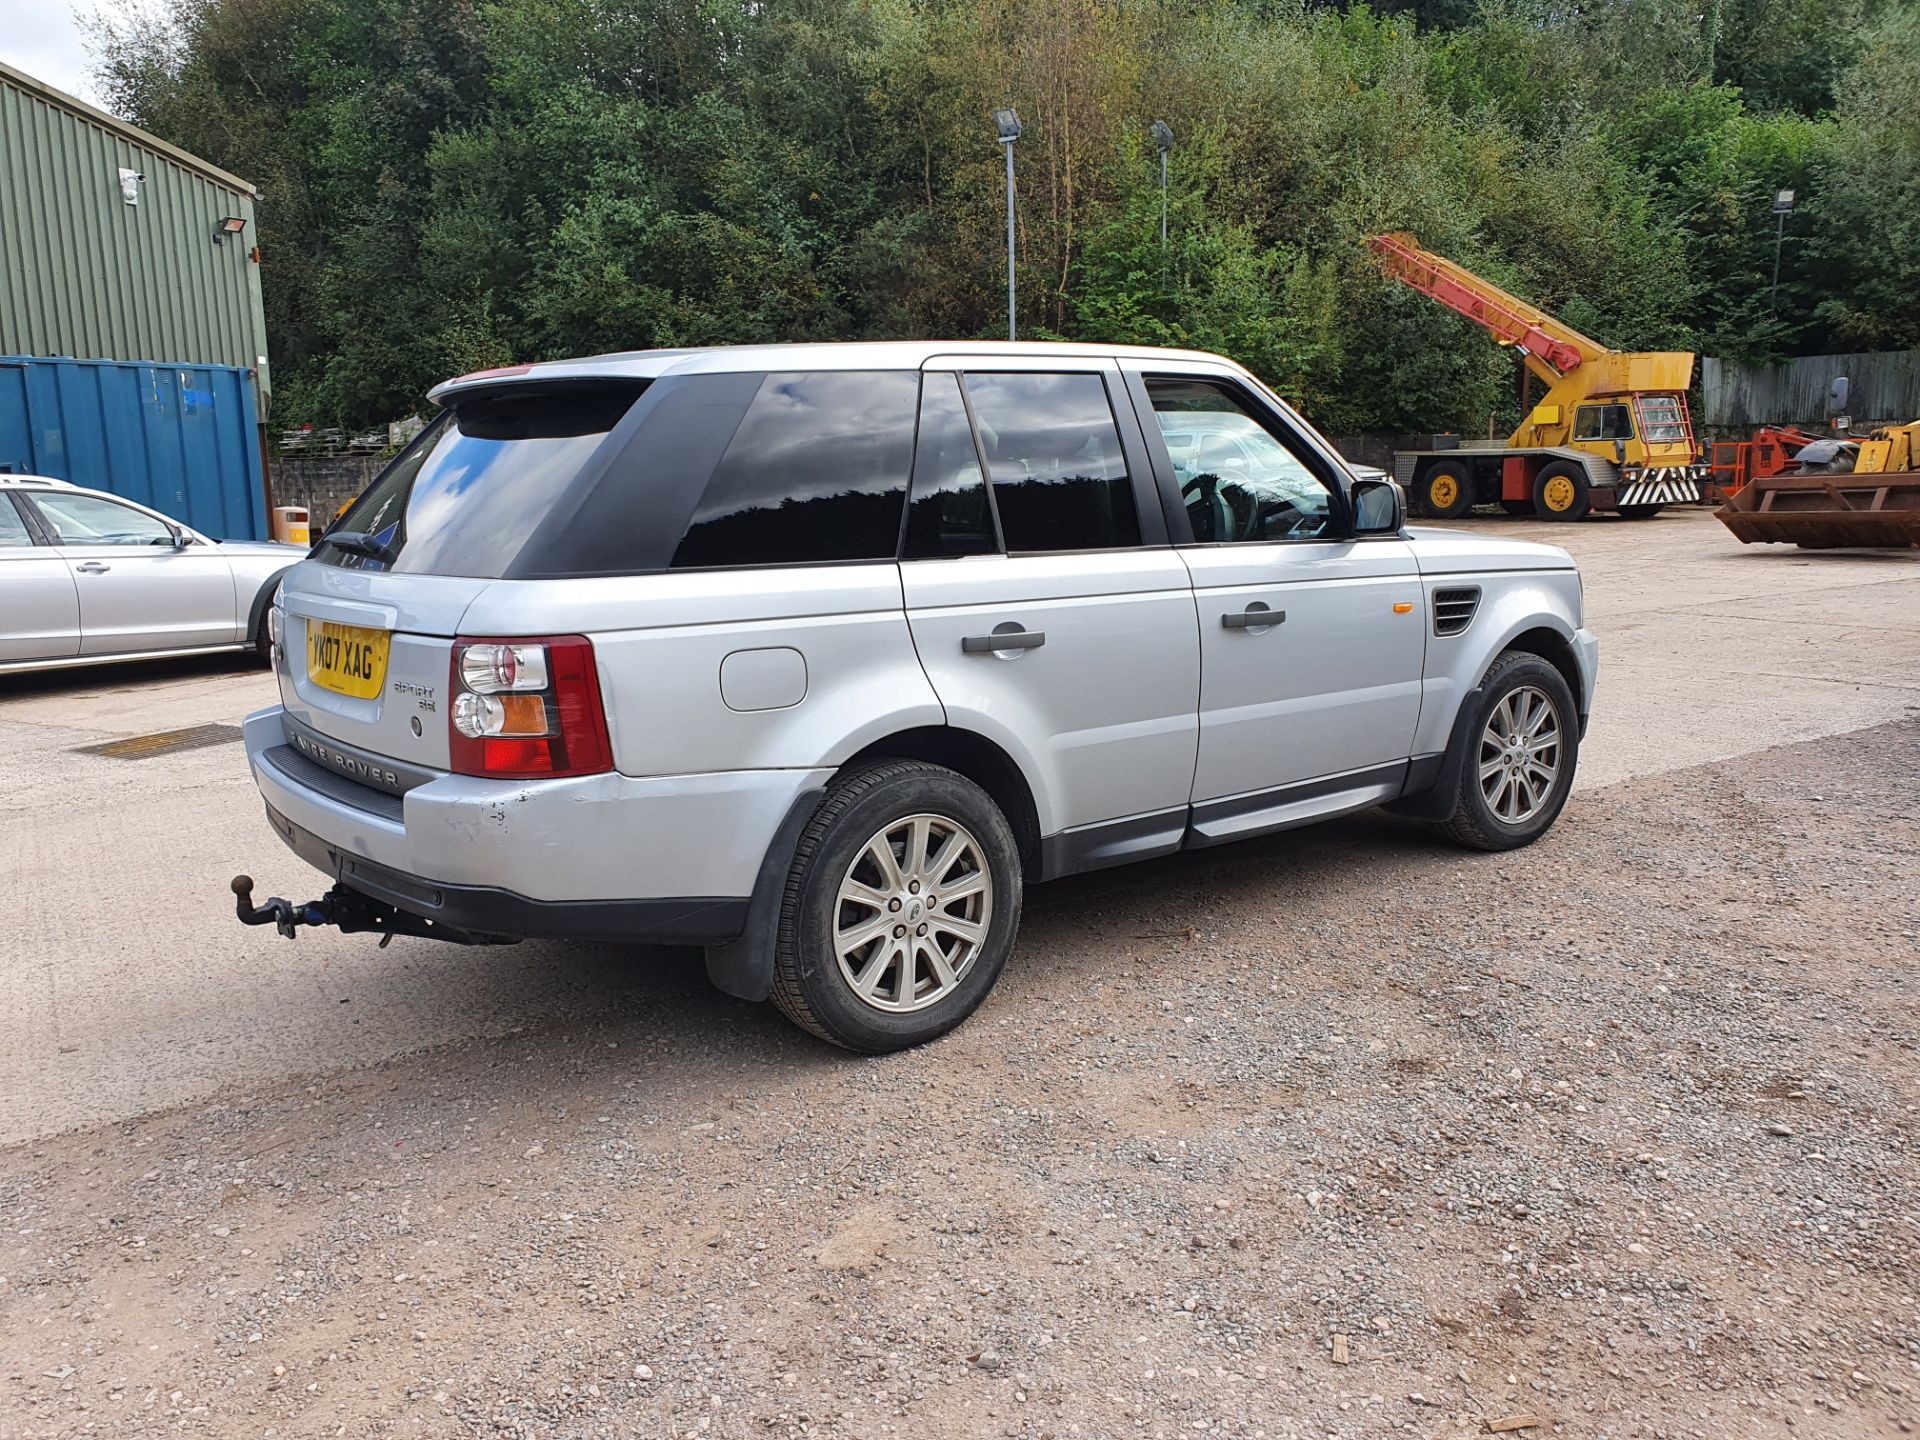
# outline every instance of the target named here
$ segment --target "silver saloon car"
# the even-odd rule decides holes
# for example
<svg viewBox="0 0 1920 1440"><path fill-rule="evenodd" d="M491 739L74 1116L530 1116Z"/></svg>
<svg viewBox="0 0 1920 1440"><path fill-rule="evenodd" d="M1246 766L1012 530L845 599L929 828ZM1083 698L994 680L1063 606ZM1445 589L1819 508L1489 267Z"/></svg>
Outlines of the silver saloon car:
<svg viewBox="0 0 1920 1440"><path fill-rule="evenodd" d="M120 497L48 477L0 474L0 672L253 648L264 657L270 646L267 611L279 577L306 552L284 544L215 540L161 514Z"/></svg>

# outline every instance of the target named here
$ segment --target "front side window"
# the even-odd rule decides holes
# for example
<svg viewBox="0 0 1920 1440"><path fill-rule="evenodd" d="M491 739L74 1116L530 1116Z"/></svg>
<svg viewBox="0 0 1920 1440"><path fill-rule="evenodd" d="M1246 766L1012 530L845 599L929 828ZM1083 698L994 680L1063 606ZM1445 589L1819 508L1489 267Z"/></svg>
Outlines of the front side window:
<svg viewBox="0 0 1920 1440"><path fill-rule="evenodd" d="M32 545L32 537L11 496L0 494L0 548L24 548Z"/></svg>
<svg viewBox="0 0 1920 1440"><path fill-rule="evenodd" d="M1304 459L1253 416L1228 386L1209 381L1181 378L1146 379L1146 387L1171 458L1196 543L1256 542L1322 538L1331 531L1334 511L1331 489Z"/></svg>
<svg viewBox="0 0 1920 1440"><path fill-rule="evenodd" d="M824 372L767 375L755 395L706 488L672 558L674 568L785 564L833 561L892 560L897 552L911 458L920 377L915 371Z"/></svg>
<svg viewBox="0 0 1920 1440"><path fill-rule="evenodd" d="M985 456L1005 548L1015 553L1134 547L1141 543L1139 518L1116 427L1102 378L1096 374L968 373L965 382Z"/></svg>
<svg viewBox="0 0 1920 1440"><path fill-rule="evenodd" d="M56 543L68 546L101 545L147 546L173 544L174 534L164 522L133 507L96 497L45 490L34 495L34 503L54 531Z"/></svg>
<svg viewBox="0 0 1920 1440"><path fill-rule="evenodd" d="M1624 404L1583 405L1576 410L1573 438L1577 441L1607 441L1633 439L1633 431L1629 408Z"/></svg>

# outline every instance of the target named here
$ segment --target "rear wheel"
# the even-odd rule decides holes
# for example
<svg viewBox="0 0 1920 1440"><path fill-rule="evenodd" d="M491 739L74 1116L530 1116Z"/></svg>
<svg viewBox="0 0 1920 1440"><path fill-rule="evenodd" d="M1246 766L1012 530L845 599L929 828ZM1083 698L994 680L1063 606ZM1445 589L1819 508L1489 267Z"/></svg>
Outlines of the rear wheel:
<svg viewBox="0 0 1920 1440"><path fill-rule="evenodd" d="M972 1013L995 983L1013 944L1022 906L1022 879L1016 842L1004 816L986 792L954 771L925 762L879 761L836 779L800 840L781 909L772 998L787 1017L822 1039L862 1053L882 1053L919 1045L948 1031Z"/></svg>
<svg viewBox="0 0 1920 1440"><path fill-rule="evenodd" d="M1585 518L1591 507L1589 482L1583 469L1571 462L1557 461L1542 467L1536 478L1534 488L1534 511L1540 518L1557 521L1573 521Z"/></svg>
<svg viewBox="0 0 1920 1440"><path fill-rule="evenodd" d="M1420 510L1427 516L1444 519L1454 518L1471 509L1474 503L1472 475L1468 464L1457 460L1444 460L1433 463L1423 474L1417 487Z"/></svg>
<svg viewBox="0 0 1920 1440"><path fill-rule="evenodd" d="M1505 850L1529 844L1551 827L1566 802L1577 762L1579 740L1577 708L1567 681L1553 665L1533 653L1507 651L1489 669L1474 709L1459 718L1468 738L1451 815L1438 824L1441 832L1457 843L1480 850Z"/></svg>

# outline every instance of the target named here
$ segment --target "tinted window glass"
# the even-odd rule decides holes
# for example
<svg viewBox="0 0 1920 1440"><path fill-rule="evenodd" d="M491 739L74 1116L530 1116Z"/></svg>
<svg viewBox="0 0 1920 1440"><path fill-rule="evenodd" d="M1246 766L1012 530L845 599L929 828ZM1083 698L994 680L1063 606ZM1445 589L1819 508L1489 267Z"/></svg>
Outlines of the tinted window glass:
<svg viewBox="0 0 1920 1440"><path fill-rule="evenodd" d="M965 378L985 453L1004 543L1009 551L1047 551L1137 546L1140 542L1138 514L1103 380L1096 374L970 374Z"/></svg>
<svg viewBox="0 0 1920 1440"><path fill-rule="evenodd" d="M35 503L62 545L119 545L140 546L172 544L173 533L162 521L126 505L89 496L53 491L36 492Z"/></svg>
<svg viewBox="0 0 1920 1440"><path fill-rule="evenodd" d="M896 555L909 470L919 378L917 372L820 372L767 375L717 467L673 557L674 567L692 567L889 559Z"/></svg>
<svg viewBox="0 0 1920 1440"><path fill-rule="evenodd" d="M1187 379L1148 379L1146 383L1197 542L1214 543L1318 538L1329 532L1333 511L1331 490L1305 460L1257 419L1227 386Z"/></svg>
<svg viewBox="0 0 1920 1440"><path fill-rule="evenodd" d="M315 558L336 566L499 579L545 513L645 387L643 383L596 383L553 388L483 392L459 399L397 458L330 529L366 533L386 551L385 559L322 544Z"/></svg>
<svg viewBox="0 0 1920 1440"><path fill-rule="evenodd" d="M33 542L23 519L16 509L11 496L0 494L0 548L27 547Z"/></svg>
<svg viewBox="0 0 1920 1440"><path fill-rule="evenodd" d="M908 523L906 554L911 559L986 553L998 550L985 482L971 428L963 404L957 375L931 372L924 380L913 470L913 498Z"/></svg>

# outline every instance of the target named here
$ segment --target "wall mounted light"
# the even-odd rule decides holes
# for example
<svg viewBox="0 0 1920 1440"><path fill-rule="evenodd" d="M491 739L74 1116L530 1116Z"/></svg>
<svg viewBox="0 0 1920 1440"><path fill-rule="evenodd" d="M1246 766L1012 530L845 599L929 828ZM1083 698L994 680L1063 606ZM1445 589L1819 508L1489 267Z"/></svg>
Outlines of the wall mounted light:
<svg viewBox="0 0 1920 1440"><path fill-rule="evenodd" d="M221 219L216 223L213 233L213 241L216 245L223 244L227 237L240 235L245 229L247 222L243 217L228 216Z"/></svg>

